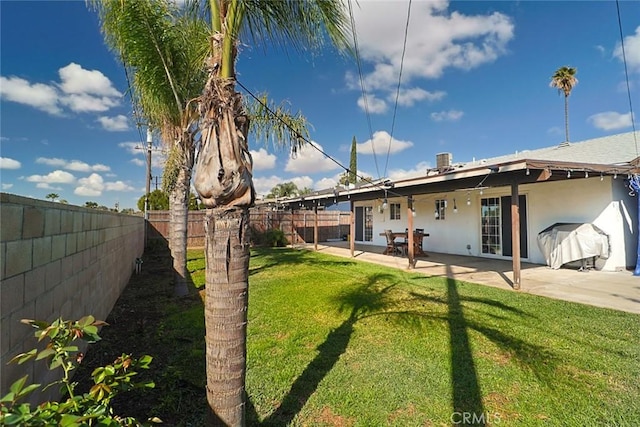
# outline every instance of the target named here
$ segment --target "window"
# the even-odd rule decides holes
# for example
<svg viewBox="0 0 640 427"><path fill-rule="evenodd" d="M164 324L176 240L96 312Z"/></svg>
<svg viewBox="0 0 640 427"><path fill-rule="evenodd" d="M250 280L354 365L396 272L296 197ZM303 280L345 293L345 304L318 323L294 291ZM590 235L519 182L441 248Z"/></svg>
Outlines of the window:
<svg viewBox="0 0 640 427"><path fill-rule="evenodd" d="M400 220L401 218L401 213L400 209L401 207L400 203L391 203L390 205L389 203L390 209L390 220Z"/></svg>
<svg viewBox="0 0 640 427"><path fill-rule="evenodd" d="M364 223L364 241L373 241L373 207L367 206L364 211L365 218Z"/></svg>
<svg viewBox="0 0 640 427"><path fill-rule="evenodd" d="M446 200L441 199L437 199L435 202L435 211L434 215L436 220L445 220L445 215L447 203Z"/></svg>
<svg viewBox="0 0 640 427"><path fill-rule="evenodd" d="M501 222L501 209L500 198L483 198L481 201L481 227L482 231L481 235L482 241L481 253L488 254L502 255Z"/></svg>

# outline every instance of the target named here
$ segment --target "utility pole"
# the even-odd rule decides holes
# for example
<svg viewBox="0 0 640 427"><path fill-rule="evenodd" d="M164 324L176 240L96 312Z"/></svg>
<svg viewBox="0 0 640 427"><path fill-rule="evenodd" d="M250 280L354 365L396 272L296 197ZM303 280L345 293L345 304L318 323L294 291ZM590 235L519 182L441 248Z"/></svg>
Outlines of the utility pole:
<svg viewBox="0 0 640 427"><path fill-rule="evenodd" d="M147 128L147 160L146 183L145 206L144 217L148 222L149 216L149 200L151 180L152 179L151 170L152 136L151 128L149 125Z"/></svg>

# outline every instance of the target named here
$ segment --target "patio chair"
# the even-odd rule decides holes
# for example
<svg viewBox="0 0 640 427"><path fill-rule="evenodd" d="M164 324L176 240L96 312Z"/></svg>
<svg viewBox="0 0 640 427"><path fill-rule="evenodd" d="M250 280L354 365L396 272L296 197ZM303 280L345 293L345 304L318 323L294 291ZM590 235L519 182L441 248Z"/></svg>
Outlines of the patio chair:
<svg viewBox="0 0 640 427"><path fill-rule="evenodd" d="M423 250L423 243L424 229L420 228L416 228L414 234L414 238L415 242L421 253Z"/></svg>
<svg viewBox="0 0 640 427"><path fill-rule="evenodd" d="M400 255L404 254L406 246L403 242L395 242L395 239L393 235L392 230L384 230L385 235L387 243L387 246L385 250L386 254L396 255Z"/></svg>

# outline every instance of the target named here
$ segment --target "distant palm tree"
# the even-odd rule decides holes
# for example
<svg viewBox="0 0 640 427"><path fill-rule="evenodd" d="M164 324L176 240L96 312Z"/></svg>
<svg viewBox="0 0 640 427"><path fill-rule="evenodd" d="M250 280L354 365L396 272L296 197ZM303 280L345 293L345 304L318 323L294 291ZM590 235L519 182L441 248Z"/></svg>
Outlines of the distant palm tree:
<svg viewBox="0 0 640 427"><path fill-rule="evenodd" d="M53 202L59 198L59 195L56 193L50 193L45 197Z"/></svg>
<svg viewBox="0 0 640 427"><path fill-rule="evenodd" d="M566 142L569 142L569 128L568 105L568 98L573 88L578 82L577 78L575 76L577 69L572 67L564 66L556 70L551 78L550 87L557 88L559 93L563 93L565 97L565 130Z"/></svg>
<svg viewBox="0 0 640 427"><path fill-rule="evenodd" d="M132 77L132 95L137 106L141 107L142 113L161 137L170 154L166 163L163 176L163 189L169 197L169 245L173 261L175 294L179 296L188 293L188 275L186 254L189 192L196 147L199 115L196 102L191 102L201 93L207 74L203 66L208 53L207 44L201 42L207 39L209 33L206 23L169 1L145 0L128 1L116 0L93 0L89 3L96 8L99 14L105 39L110 48L122 59L125 67Z"/></svg>

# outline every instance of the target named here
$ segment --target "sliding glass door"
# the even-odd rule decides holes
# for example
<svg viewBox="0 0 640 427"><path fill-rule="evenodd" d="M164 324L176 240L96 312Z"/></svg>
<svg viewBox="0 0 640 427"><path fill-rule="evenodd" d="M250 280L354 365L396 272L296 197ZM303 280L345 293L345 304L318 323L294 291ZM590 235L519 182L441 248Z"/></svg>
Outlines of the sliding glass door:
<svg viewBox="0 0 640 427"><path fill-rule="evenodd" d="M506 256L512 256L513 252L512 247L511 200L511 196L503 196L501 197L493 197L481 199L481 253L486 254ZM520 224L520 253L522 258L528 258L527 209L526 195L519 195L519 202Z"/></svg>

